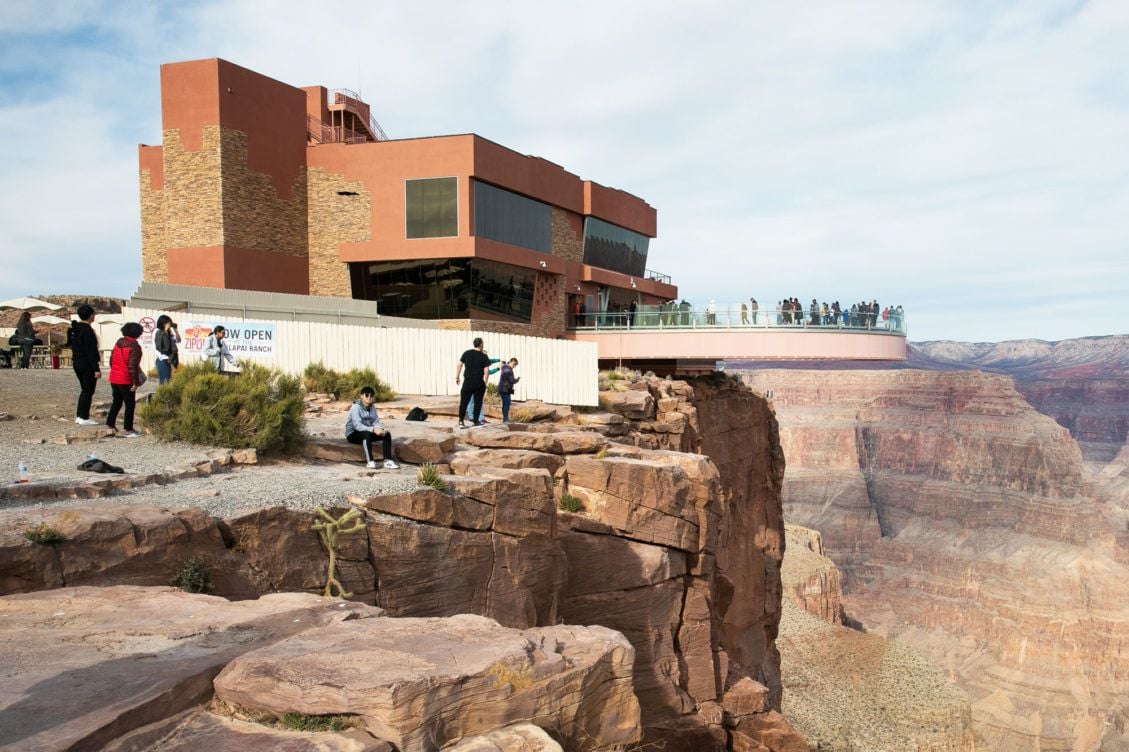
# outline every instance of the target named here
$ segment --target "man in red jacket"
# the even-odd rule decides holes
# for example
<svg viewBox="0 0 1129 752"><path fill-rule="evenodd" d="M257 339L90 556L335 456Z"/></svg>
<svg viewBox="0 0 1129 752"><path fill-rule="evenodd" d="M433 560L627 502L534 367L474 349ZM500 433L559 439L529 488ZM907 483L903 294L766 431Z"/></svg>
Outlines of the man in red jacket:
<svg viewBox="0 0 1129 752"><path fill-rule="evenodd" d="M128 322L121 327L122 337L117 341L111 355L110 381L113 397L111 407L107 417L107 424L109 428L116 430L116 420L121 407L125 406L124 426L125 432L122 436L126 438L136 438L142 435L134 429L133 422L137 387L144 383L145 379L140 367L142 349L137 340L143 332L141 325L135 322Z"/></svg>

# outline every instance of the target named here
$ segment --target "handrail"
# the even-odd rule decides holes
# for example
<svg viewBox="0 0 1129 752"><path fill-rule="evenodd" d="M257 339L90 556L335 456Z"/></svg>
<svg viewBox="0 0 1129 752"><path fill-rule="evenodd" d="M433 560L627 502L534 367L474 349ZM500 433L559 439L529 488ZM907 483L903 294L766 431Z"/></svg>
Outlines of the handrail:
<svg viewBox="0 0 1129 752"><path fill-rule="evenodd" d="M645 272L645 279L656 281L665 284L671 284L671 276L655 271L647 269Z"/></svg>
<svg viewBox="0 0 1129 752"><path fill-rule="evenodd" d="M843 332L908 335L905 312L886 309L886 317L880 312L875 314L842 312L834 321L830 315L826 317L782 309L741 310L740 306L712 306L698 307L688 304L684 306L639 306L635 312L587 312L578 316L570 312L568 328L574 331L696 329L729 329L734 330L783 329L804 331Z"/></svg>
<svg viewBox="0 0 1129 752"><path fill-rule="evenodd" d="M332 96L332 104L344 104L348 108L353 102L353 113L359 115L359 105L364 107L367 118L366 124L374 140L379 141L387 141L389 138L372 113L370 105L362 100L359 93L345 88L330 89L328 94Z"/></svg>
<svg viewBox="0 0 1129 752"><path fill-rule="evenodd" d="M340 126L331 126L308 114L307 115L307 135L308 139L320 144L333 143L363 143L371 141L370 137L364 133Z"/></svg>

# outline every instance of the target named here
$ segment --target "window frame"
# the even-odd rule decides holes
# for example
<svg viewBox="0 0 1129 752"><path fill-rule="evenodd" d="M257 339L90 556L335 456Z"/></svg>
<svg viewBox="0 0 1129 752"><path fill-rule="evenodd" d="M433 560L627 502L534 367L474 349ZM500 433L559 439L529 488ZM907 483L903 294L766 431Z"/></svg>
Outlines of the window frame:
<svg viewBox="0 0 1129 752"><path fill-rule="evenodd" d="M404 178L403 189L403 195L405 211L404 216L404 240L432 240L459 237L459 229L461 216L459 204L459 198L460 192L458 175L441 175L435 176L412 178ZM451 235L444 235L412 237L408 234L409 223L408 218L408 193L407 188L409 182L414 182L436 180L448 180L455 180L455 232Z"/></svg>

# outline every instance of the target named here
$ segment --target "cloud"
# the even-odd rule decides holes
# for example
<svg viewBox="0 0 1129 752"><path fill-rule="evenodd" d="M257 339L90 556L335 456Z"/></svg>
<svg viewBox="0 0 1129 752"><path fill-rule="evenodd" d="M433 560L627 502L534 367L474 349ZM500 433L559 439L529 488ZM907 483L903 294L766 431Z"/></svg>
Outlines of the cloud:
<svg viewBox="0 0 1129 752"><path fill-rule="evenodd" d="M652 243L650 266L672 275L690 300L870 299L906 305L915 339L1057 338L1126 331L1118 316L1060 314L1085 298L1091 310L1117 310L1129 296L1124 254L1129 243L1129 154L1123 146L1129 133L1129 5L1116 1L1019 0L1003 4L935 2L815 2L787 5L736 2L539 4L422 2L355 5L346 13L312 12L308 4L244 1L168 7L142 3L78 2L51 4L7 3L0 10L0 125L5 128L3 189L6 267L0 295L69 290L129 294L140 272L135 144L159 142L159 63L217 55L292 84L360 87L387 131L397 137L472 132L553 161L581 175L640 195L659 209L659 238Z"/></svg>

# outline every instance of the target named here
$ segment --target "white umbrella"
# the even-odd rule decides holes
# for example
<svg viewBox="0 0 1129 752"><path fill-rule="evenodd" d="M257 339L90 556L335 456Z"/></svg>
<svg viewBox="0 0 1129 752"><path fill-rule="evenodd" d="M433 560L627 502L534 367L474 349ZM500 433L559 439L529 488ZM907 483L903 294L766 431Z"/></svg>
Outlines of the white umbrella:
<svg viewBox="0 0 1129 752"><path fill-rule="evenodd" d="M32 317L31 320L34 323L38 323L50 325L63 324L68 323L70 320L48 314Z"/></svg>
<svg viewBox="0 0 1129 752"><path fill-rule="evenodd" d="M60 310L63 306L30 297L25 296L4 301L0 301L0 309L7 308L12 308L26 310L37 310L41 309L48 310Z"/></svg>

